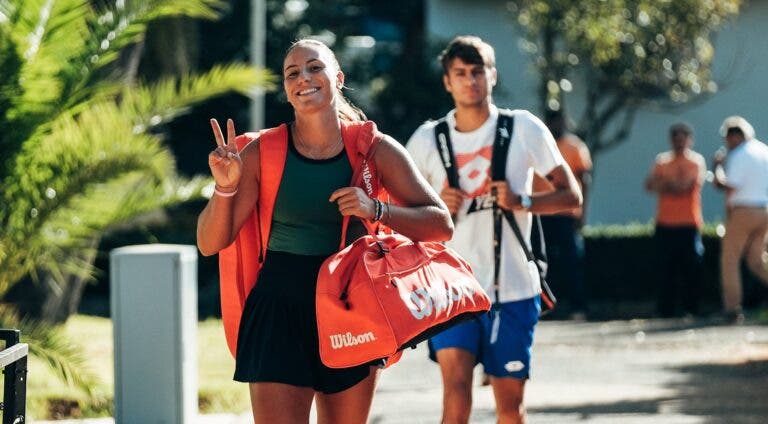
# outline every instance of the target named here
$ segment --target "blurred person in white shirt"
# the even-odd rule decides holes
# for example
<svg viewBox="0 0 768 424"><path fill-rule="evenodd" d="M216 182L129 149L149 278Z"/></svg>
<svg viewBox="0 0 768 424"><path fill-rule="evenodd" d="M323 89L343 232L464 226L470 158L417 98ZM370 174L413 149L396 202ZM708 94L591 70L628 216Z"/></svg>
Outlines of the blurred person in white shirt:
<svg viewBox="0 0 768 424"><path fill-rule="evenodd" d="M742 304L742 282L740 272L740 261L744 258L750 270L760 280L768 286L768 255L765 250L768 239L768 146L756 139L754 130L750 123L740 116L732 116L725 119L720 129L720 134L724 139L726 149L718 151L714 159L715 168L713 185L726 192L726 232L721 244L721 279L724 315L729 322L736 323L743 321Z"/></svg>

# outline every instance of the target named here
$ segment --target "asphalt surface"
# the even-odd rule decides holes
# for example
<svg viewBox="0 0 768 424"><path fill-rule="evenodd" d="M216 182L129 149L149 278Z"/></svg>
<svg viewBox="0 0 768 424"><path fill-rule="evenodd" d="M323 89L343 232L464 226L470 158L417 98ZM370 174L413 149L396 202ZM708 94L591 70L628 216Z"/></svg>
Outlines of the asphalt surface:
<svg viewBox="0 0 768 424"><path fill-rule="evenodd" d="M535 342L531 378L526 390L529 423L701 423L768 424L768 325L719 326L709 321L675 320L644 320L595 323L544 322L539 326ZM382 376L372 413L371 423L439 423L441 390L438 368L428 361L424 347L409 353L401 362ZM494 406L491 389L475 384L472 423L495 423Z"/></svg>
<svg viewBox="0 0 768 424"><path fill-rule="evenodd" d="M751 322L738 326L721 325L711 320L682 320L645 320L598 322L545 321L540 324L536 336L532 368L533 375L527 386L526 397L529 424L609 423L634 424L768 424L768 325ZM381 375L370 419L371 424L439 423L441 407L441 384L438 366L427 359L426 348L423 343L417 349L406 352L402 360ZM480 371L478 367L473 392L474 403L471 423L495 423L493 396L490 387L480 385ZM248 413L201 416L195 424L245 424L253 422ZM111 419L71 421L80 424L112 424Z"/></svg>

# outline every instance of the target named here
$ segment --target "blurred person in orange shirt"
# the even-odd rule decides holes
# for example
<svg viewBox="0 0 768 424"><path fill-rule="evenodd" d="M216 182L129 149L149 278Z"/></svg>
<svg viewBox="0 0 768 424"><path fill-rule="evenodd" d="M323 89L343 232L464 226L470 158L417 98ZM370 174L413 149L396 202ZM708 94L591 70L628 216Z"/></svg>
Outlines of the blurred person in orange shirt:
<svg viewBox="0 0 768 424"><path fill-rule="evenodd" d="M658 197L655 232L656 248L658 259L658 313L663 317L681 316L681 309L686 314L694 315L698 313L699 287L704 250L700 231L703 224L701 205L701 191L706 172L706 162L702 155L692 150L693 140L693 130L687 123L676 123L669 128L671 150L658 154L652 169L645 182L646 190L656 193Z"/></svg>
<svg viewBox="0 0 768 424"><path fill-rule="evenodd" d="M541 219L548 260L548 280L558 300L557 314L580 320L585 319L587 310L584 268L584 241L580 231L585 222L585 213L591 180L592 161L588 146L577 136L569 132L566 117L562 111L548 111L545 115L545 123L555 138L558 149L577 180L581 189L583 200L582 206L552 215L542 215ZM533 193L549 192L554 189L548 180L536 174L533 183Z"/></svg>

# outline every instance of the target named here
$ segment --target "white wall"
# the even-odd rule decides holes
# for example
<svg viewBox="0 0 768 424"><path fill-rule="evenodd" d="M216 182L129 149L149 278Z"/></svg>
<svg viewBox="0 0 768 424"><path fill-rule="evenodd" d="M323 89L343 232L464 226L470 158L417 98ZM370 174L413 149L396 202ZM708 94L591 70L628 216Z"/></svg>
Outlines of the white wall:
<svg viewBox="0 0 768 424"><path fill-rule="evenodd" d="M589 206L588 223L625 223L635 221L646 222L654 216L655 198L643 191L643 181L657 152L668 149L667 127L681 118L693 125L696 133L696 149L710 161L712 154L722 143L717 131L724 117L733 114L741 114L755 126L758 139L768 140L768 51L768 38L762 30L768 22L768 0L751 0L735 22L731 23L716 36L715 75L727 81L719 93L706 102L674 112L657 112L645 110L638 114L629 139L619 146L594 158L595 164L594 184ZM514 26L514 17L506 8L504 0L427 0L427 31L432 37L447 40L458 34L472 34L480 36L495 47L500 81L494 96L495 103L504 107L529 109L538 114L537 79L528 56L523 54L518 47L520 33ZM708 185L703 190L704 219L708 222L720 220L723 215L723 196ZM569 108L574 116L579 116L580 110L575 102L569 101Z"/></svg>

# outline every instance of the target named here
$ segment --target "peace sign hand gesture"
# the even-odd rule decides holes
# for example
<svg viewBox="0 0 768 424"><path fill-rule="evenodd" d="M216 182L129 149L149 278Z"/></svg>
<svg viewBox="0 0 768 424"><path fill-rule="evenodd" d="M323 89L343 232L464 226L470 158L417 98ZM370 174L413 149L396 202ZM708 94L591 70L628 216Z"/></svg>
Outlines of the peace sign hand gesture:
<svg viewBox="0 0 768 424"><path fill-rule="evenodd" d="M221 129L216 119L211 119L210 121L217 145L217 148L210 153L208 160L210 169L218 189L227 192L232 192L236 191L242 174L242 161L237 149L235 141L236 134L232 119L227 119L227 138L225 142Z"/></svg>

